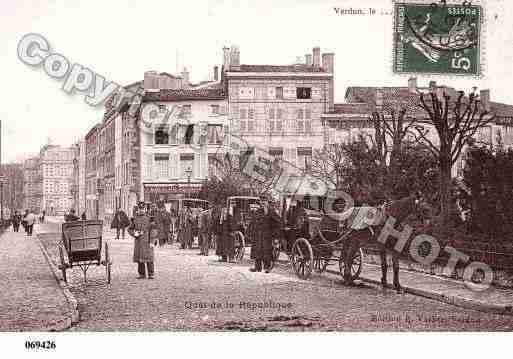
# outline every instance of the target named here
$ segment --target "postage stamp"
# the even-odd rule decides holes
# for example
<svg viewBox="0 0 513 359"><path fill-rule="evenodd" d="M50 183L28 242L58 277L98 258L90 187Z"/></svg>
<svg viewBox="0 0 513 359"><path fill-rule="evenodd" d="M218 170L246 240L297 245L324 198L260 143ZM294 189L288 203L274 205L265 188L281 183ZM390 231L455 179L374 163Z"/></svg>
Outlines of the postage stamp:
<svg viewBox="0 0 513 359"><path fill-rule="evenodd" d="M395 3L394 10L394 55L393 72L400 73L445 74L479 76L481 72L481 39L483 12L482 6L465 2L460 4L449 4L443 3Z"/></svg>

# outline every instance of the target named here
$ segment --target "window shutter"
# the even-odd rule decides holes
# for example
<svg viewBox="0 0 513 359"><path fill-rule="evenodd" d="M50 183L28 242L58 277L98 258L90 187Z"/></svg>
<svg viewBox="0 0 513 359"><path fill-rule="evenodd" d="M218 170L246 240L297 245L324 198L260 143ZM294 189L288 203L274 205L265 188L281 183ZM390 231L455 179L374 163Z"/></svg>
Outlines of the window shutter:
<svg viewBox="0 0 513 359"><path fill-rule="evenodd" d="M274 119L275 117L275 109L273 108L269 108L268 111L268 118L270 119Z"/></svg>
<svg viewBox="0 0 513 359"><path fill-rule="evenodd" d="M191 178L196 178L200 177L201 159L201 155L200 153L196 153L194 154L193 167L193 172Z"/></svg>
<svg viewBox="0 0 513 359"><path fill-rule="evenodd" d="M144 154L144 166L145 170L144 173L145 179L151 179L152 175L153 161L152 162L153 156L152 154Z"/></svg>

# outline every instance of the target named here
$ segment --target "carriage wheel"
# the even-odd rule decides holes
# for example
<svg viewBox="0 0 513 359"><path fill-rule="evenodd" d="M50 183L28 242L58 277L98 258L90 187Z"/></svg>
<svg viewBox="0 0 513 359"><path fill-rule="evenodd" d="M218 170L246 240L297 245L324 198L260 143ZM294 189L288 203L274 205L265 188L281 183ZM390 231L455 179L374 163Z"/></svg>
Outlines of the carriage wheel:
<svg viewBox="0 0 513 359"><path fill-rule="evenodd" d="M111 264L112 264L110 260L109 248L108 243L105 243L105 265L106 269L107 283L111 284Z"/></svg>
<svg viewBox="0 0 513 359"><path fill-rule="evenodd" d="M318 257L314 259L314 264L313 262L314 268L314 270L318 273L323 273L326 269L329 262L329 260L321 257Z"/></svg>
<svg viewBox="0 0 513 359"><path fill-rule="evenodd" d="M363 257L363 252L361 248L358 248L351 257L350 264L350 272L351 278L350 276L351 281L352 281L358 278L360 274L362 269ZM340 274L344 277L345 265L345 253L346 252L342 251L340 256L339 263Z"/></svg>
<svg viewBox="0 0 513 359"><path fill-rule="evenodd" d="M295 241L291 252L292 258L292 265L297 276L302 279L308 279L312 271L313 263L313 253L312 248L310 244L305 238L300 238Z"/></svg>
<svg viewBox="0 0 513 359"><path fill-rule="evenodd" d="M66 268L67 268L64 257L64 250L62 246L60 244L59 249L59 254L61 263L59 267L60 268L62 272L62 276L65 283L67 283Z"/></svg>
<svg viewBox="0 0 513 359"><path fill-rule="evenodd" d="M244 255L245 247L245 241L244 236L241 231L237 231L233 233L234 239L235 244L234 242L235 255L234 259L238 262L239 262L243 259Z"/></svg>

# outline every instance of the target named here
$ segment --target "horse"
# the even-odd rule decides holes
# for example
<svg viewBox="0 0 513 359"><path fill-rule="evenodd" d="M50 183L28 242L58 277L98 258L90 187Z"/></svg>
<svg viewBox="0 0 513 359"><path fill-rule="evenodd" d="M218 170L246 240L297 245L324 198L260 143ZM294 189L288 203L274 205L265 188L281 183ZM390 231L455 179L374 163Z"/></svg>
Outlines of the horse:
<svg viewBox="0 0 513 359"><path fill-rule="evenodd" d="M399 279L399 258L402 254L394 249L395 241L391 245L390 235L386 236L389 227L385 228L387 220L393 218L394 224L394 230L401 232L407 235L409 230L404 228L399 228L408 216L417 212L420 201L418 195L412 195L398 200L385 202L380 207L356 207L350 210L354 211L346 224L350 227L344 235L348 237L345 244L345 256L344 283L348 285L352 285L351 272L351 264L358 248L372 244L377 245L381 264L381 283L384 289L388 287L387 278L388 269L387 254L391 256L393 272L393 287L399 294L402 290Z"/></svg>

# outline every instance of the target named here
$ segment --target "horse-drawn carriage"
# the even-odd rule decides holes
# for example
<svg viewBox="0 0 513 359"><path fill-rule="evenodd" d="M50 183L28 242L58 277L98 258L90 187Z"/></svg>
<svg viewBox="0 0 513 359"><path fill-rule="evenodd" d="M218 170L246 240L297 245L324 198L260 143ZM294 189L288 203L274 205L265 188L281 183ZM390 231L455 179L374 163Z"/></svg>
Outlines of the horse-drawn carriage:
<svg viewBox="0 0 513 359"><path fill-rule="evenodd" d="M81 268L84 276L84 281L87 280L86 274L88 269L91 265L101 265L105 266L107 281L109 284L111 280L111 269L112 263L109 252L109 247L107 242L103 243L102 239L103 221L99 220L88 220L86 221L77 221L67 222L62 224L62 243L59 247L60 260L61 262L59 266L62 272L63 280L67 282L66 270L77 266ZM104 258L102 261L102 247L104 250Z"/></svg>
<svg viewBox="0 0 513 359"><path fill-rule="evenodd" d="M251 245L252 241L251 237L249 235L248 231L251 220L251 211L262 204L259 197L249 196L232 196L227 198L227 203L226 208L232 215L235 226L232 230L232 235L234 239L235 256L234 258L238 263L243 259L246 245Z"/></svg>

